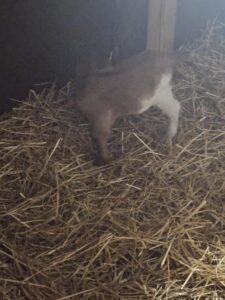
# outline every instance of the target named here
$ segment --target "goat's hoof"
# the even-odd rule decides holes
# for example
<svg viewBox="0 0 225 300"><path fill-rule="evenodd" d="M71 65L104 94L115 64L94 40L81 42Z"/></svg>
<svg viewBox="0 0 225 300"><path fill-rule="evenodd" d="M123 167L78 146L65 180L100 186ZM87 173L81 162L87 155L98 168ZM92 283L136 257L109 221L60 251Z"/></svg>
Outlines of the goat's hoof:
<svg viewBox="0 0 225 300"><path fill-rule="evenodd" d="M109 160L98 156L94 159L93 164L96 166L103 166L108 164L109 162Z"/></svg>
<svg viewBox="0 0 225 300"><path fill-rule="evenodd" d="M169 138L172 139L176 136L177 132L177 127L173 126L169 126L168 131L167 133Z"/></svg>

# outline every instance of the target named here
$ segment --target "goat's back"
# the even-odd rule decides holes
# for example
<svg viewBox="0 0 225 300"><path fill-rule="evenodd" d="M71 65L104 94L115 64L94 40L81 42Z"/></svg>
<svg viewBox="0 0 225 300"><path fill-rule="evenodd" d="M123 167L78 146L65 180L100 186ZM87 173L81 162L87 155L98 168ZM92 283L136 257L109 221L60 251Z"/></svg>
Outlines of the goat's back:
<svg viewBox="0 0 225 300"><path fill-rule="evenodd" d="M152 97L161 79L164 74L169 74L173 72L173 68L177 60L176 54L172 53L161 53L154 51L146 51L129 58L123 62L112 68L103 70L94 74L88 78L85 87L78 97L79 105L82 110L88 114L96 114L109 109L113 109L117 115L122 115L136 113L139 108L139 100Z"/></svg>

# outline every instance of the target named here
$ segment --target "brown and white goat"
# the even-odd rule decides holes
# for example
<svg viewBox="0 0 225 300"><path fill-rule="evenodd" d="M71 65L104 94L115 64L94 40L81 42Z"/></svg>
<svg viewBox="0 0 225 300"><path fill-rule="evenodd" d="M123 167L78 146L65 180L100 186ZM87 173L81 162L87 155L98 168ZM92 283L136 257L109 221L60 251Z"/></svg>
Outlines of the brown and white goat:
<svg viewBox="0 0 225 300"><path fill-rule="evenodd" d="M174 97L172 89L172 77L175 64L178 58L176 54L161 53L150 51L146 51L142 53L130 58L116 66L110 69L101 71L89 77L83 90L78 97L78 106L83 113L91 123L94 137L97 143L98 149L98 154L96 163L101 164L107 163L109 156L107 145L107 140L110 135L112 126L117 118L123 116L133 114L138 114L142 113L152 106L158 107L169 117L170 121L168 129L168 136L171 138L175 136L177 132L180 108L180 104Z"/></svg>

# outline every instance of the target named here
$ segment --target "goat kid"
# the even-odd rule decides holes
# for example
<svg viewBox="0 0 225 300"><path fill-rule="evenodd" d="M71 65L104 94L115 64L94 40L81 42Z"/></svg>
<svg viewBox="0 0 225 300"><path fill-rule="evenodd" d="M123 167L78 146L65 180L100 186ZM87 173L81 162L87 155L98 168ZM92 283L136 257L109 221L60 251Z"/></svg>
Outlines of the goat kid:
<svg viewBox="0 0 225 300"><path fill-rule="evenodd" d="M172 78L174 69L176 62L180 59L179 55L172 53L162 53L151 51L145 51L128 59L116 66L108 69L104 69L92 75L87 79L85 87L78 96L78 107L87 118L92 126L93 136L97 143L98 151L95 163L99 165L108 163L109 155L107 145L107 141L110 136L112 127L116 119L119 117L132 114L140 114L144 112L152 106L160 108L164 114L168 116L170 121L168 129L168 135L171 139L176 135L178 126L180 108L180 104L175 98L172 89Z"/></svg>

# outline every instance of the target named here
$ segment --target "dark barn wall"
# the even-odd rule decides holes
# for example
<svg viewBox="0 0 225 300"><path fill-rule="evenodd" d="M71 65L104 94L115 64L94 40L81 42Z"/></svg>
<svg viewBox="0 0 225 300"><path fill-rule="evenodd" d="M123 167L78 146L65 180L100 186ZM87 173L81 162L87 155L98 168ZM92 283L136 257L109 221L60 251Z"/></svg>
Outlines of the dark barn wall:
<svg viewBox="0 0 225 300"><path fill-rule="evenodd" d="M148 0L115 0L115 4L116 12L115 10L114 45L114 61L116 62L120 61L145 49L146 45L146 33L147 27L148 9Z"/></svg>
<svg viewBox="0 0 225 300"><path fill-rule="evenodd" d="M177 11L177 18L176 31L175 44L175 48L177 48L181 45L192 41L199 36L206 26L208 22L213 20L216 18L220 21L225 23L225 0L177 0L178 4Z"/></svg>
<svg viewBox="0 0 225 300"><path fill-rule="evenodd" d="M90 57L99 67L104 66L113 48L113 44L118 43L119 50L117 54L116 61L143 49L145 45L146 11L147 0L50 0L40 0L36 1L26 0L1 0L0 7L0 113L9 109L12 104L8 98L24 99L29 88L35 83L58 80L59 86L74 77L77 73L87 72L91 67Z"/></svg>
<svg viewBox="0 0 225 300"><path fill-rule="evenodd" d="M93 1L75 0L62 0L64 1L46 0L33 1L27 0L18 1L6 0L2 0L0 4L0 41L1 45L0 54L0 60L1 66L0 73L1 79L0 94L1 104L0 111L4 111L10 106L9 97L22 98L26 95L28 88L35 82L53 81L58 78L60 84L64 82L75 75L77 57L86 62L83 58L87 57L89 52L96 54L103 58L107 55L110 49L110 38L112 27L112 11L113 7L110 0L97 0Z"/></svg>

